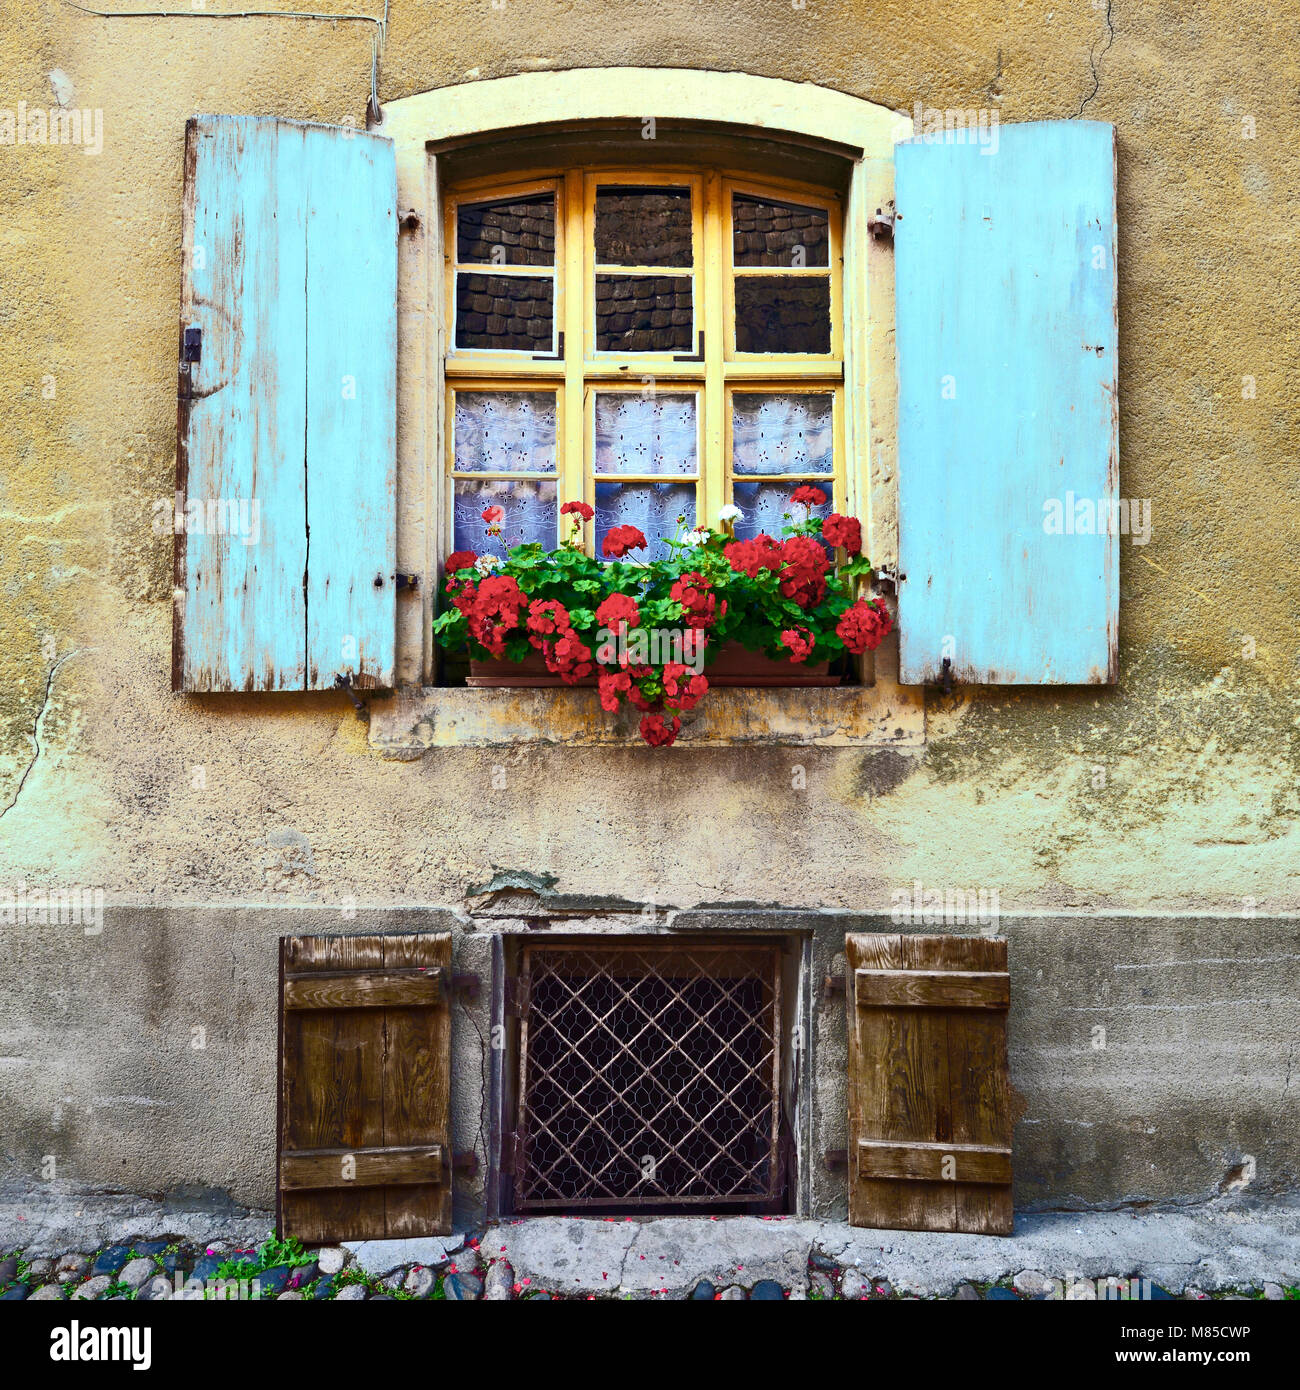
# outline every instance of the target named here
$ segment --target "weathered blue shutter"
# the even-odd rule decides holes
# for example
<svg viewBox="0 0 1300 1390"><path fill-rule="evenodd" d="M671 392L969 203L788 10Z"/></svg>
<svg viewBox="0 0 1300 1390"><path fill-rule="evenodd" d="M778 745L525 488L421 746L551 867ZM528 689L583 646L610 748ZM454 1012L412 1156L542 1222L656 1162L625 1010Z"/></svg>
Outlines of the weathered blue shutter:
<svg viewBox="0 0 1300 1390"><path fill-rule="evenodd" d="M1066 121L993 127L985 142L951 143L937 134L897 146L895 242L899 379L899 616L902 682L923 683L953 679L989 684L1106 683L1117 679L1118 549L1117 277L1113 127L1105 123Z"/></svg>
<svg viewBox="0 0 1300 1390"><path fill-rule="evenodd" d="M326 689L341 682L370 687L393 684L395 631L396 176L393 142L367 133L253 117L203 116L187 123L179 397L173 687L185 691Z"/></svg>

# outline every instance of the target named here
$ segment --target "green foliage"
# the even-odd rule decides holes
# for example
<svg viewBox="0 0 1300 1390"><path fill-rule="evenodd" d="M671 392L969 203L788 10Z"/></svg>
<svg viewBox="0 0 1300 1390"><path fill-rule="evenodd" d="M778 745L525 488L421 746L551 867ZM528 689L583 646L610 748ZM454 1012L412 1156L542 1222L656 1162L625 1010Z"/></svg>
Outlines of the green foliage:
<svg viewBox="0 0 1300 1390"><path fill-rule="evenodd" d="M312 1263L314 1257L305 1251L295 1237L283 1242L272 1232L255 1253L255 1258L251 1260L245 1255L222 1261L217 1268L216 1278L226 1280L252 1280L264 1270L286 1265L296 1267Z"/></svg>

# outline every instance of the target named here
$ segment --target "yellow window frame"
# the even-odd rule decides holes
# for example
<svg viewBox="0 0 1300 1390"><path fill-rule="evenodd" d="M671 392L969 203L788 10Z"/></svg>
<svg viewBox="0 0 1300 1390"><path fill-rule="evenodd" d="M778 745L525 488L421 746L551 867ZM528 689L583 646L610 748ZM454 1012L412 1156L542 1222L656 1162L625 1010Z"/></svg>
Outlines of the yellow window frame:
<svg viewBox="0 0 1300 1390"><path fill-rule="evenodd" d="M833 395L833 473L820 478L833 481L836 509L849 509L849 470L845 454L843 328L843 202L837 195L813 186L780 179L757 179L718 168L666 165L650 169L595 166L537 170L505 181L498 176L463 181L445 191L443 201L446 325L444 366L448 428L444 431L449 503L441 519L443 555L453 547L455 481L467 478L547 476L456 472L454 454L456 392L551 389L557 393L556 472L557 508L572 500L595 505L594 415L596 391L692 390L697 392L696 524L717 525L717 511L733 497L733 482L732 393L827 393ZM693 266L688 268L601 266L599 270L692 276L694 348L690 354L598 352L595 347L595 199L598 186L688 186L692 188ZM458 270L489 274L513 268L457 264L457 210L463 204L516 197L553 189L556 196L555 335L564 334L564 356L550 360L521 351L464 350L455 348L456 278ZM828 354L739 354L734 347L735 278L749 274L824 276L830 280L831 350ZM829 216L829 267L733 267L732 192L823 208ZM673 482L674 475L609 474L601 481ZM817 481L814 474L755 475L740 475L746 481ZM587 528L587 548L594 548L594 525ZM689 360L698 352L703 332L703 359ZM569 533L561 523L556 542Z"/></svg>

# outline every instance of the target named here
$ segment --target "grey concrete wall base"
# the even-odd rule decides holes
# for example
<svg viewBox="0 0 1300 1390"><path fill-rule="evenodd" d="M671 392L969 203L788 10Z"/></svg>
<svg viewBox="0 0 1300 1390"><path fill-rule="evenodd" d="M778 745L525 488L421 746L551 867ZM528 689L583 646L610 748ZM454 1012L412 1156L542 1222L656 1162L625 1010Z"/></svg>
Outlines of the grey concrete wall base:
<svg viewBox="0 0 1300 1390"><path fill-rule="evenodd" d="M223 1194L237 1208L273 1207L276 1097L277 940L282 934L453 931L457 971L478 974L484 985L476 1003L456 1002L453 1018L453 1147L478 1152L480 1177L456 1182L456 1221L462 1226L482 1222L492 1114L492 941L503 935L548 931L778 932L802 944L806 1092L795 1116L800 1143L799 1216L842 1221L847 1211L845 1172L825 1168L824 1152L845 1147L845 1002L822 994L822 978L842 971L845 932L902 930L886 917L734 904L686 911L554 894L545 884L492 882L455 907L341 910L327 907L109 907L97 934L75 926L8 925L0 935L0 1181L160 1194L191 1188ZM1292 918L1002 915L995 928L1008 938L1012 988L1009 1065L1021 1112L1015 1135L1016 1206L1022 1212L1206 1201L1226 1192L1268 1197L1300 1189L1300 1108L1291 1078L1294 1041L1300 1034L1300 925ZM978 924L916 925L908 930L976 933Z"/></svg>

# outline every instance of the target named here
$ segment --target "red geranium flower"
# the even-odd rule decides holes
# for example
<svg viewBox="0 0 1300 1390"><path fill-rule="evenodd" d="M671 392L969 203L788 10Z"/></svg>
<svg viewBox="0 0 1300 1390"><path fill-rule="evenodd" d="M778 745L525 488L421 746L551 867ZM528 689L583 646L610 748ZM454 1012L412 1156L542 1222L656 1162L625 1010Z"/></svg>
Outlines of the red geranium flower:
<svg viewBox="0 0 1300 1390"><path fill-rule="evenodd" d="M789 650L791 663L803 663L811 654L815 645L815 640L808 629L800 627L792 629L783 630L780 635L780 644Z"/></svg>
<svg viewBox="0 0 1300 1390"><path fill-rule="evenodd" d="M761 569L778 570L782 560L782 544L765 532L749 540L732 542L726 545L723 552L732 569L754 579Z"/></svg>
<svg viewBox="0 0 1300 1390"><path fill-rule="evenodd" d="M639 608L633 597L620 593L613 593L606 597L594 612L599 625L614 632L620 631L623 624L633 628L640 624Z"/></svg>
<svg viewBox="0 0 1300 1390"><path fill-rule="evenodd" d="M785 597L792 598L801 608L808 609L820 602L826 593L825 575L829 565L829 559L823 546L812 537L797 536L787 539L782 548L783 567L781 573L780 591Z"/></svg>
<svg viewBox="0 0 1300 1390"><path fill-rule="evenodd" d="M560 507L560 515L567 515L574 514L579 515L584 522L591 520L594 514L594 509L583 501L571 501Z"/></svg>
<svg viewBox="0 0 1300 1390"><path fill-rule="evenodd" d="M810 484L805 484L798 486L790 498L792 503L805 505L810 507L821 506L827 501L827 494L820 488Z"/></svg>
<svg viewBox="0 0 1300 1390"><path fill-rule="evenodd" d="M848 517L833 512L823 521L822 534L825 541L832 546L843 547L849 556L860 553L862 546L861 524L856 518Z"/></svg>
<svg viewBox="0 0 1300 1390"><path fill-rule="evenodd" d="M691 668L680 663L665 663L663 674L664 701L674 709L691 710L707 692L710 686L705 675L693 672Z"/></svg>
<svg viewBox="0 0 1300 1390"><path fill-rule="evenodd" d="M455 551L447 558L444 568L444 572L449 575L453 575L460 570L473 567L478 557L474 551Z"/></svg>
<svg viewBox="0 0 1300 1390"><path fill-rule="evenodd" d="M684 619L694 628L704 628L712 625L715 620L717 605L717 599L708 580L700 573L690 572L681 576L671 587L670 598L681 605Z"/></svg>
<svg viewBox="0 0 1300 1390"><path fill-rule="evenodd" d="M851 653L857 654L876 649L887 634L892 630L893 622L883 599L878 598L870 601L858 600L842 615L835 630Z"/></svg>
<svg viewBox="0 0 1300 1390"><path fill-rule="evenodd" d="M536 648L542 646L541 637L568 631L571 626L570 615L563 605L555 600L533 600L529 606L529 615L527 621L527 628L534 636L529 639Z"/></svg>
<svg viewBox="0 0 1300 1390"><path fill-rule="evenodd" d="M603 554L612 558L622 558L630 549L647 547L647 542L643 533L636 526L624 525L611 528L603 540L602 549Z"/></svg>
<svg viewBox="0 0 1300 1390"><path fill-rule="evenodd" d="M590 675L595 668L592 651L570 630L564 632L556 641L547 644L544 648L548 669L554 674L558 674L566 684L573 684Z"/></svg>
<svg viewBox="0 0 1300 1390"><path fill-rule="evenodd" d="M509 576L490 576L476 586L468 584L452 602L466 616L470 635L494 656L499 658L505 655L504 645L508 632L520 626L520 615L526 600L515 579Z"/></svg>
<svg viewBox="0 0 1300 1390"><path fill-rule="evenodd" d="M627 693L631 687L631 677L625 672L602 672L598 679L599 697L602 708L612 713L618 709L621 695Z"/></svg>
<svg viewBox="0 0 1300 1390"><path fill-rule="evenodd" d="M645 742L651 747L670 746L675 740L681 728L681 719L673 717L670 724L665 721L663 715L656 713L649 713L640 721L640 733Z"/></svg>
<svg viewBox="0 0 1300 1390"><path fill-rule="evenodd" d="M483 520L491 526L498 524L504 519L504 509L498 505L491 505L483 510L481 514Z"/></svg>

